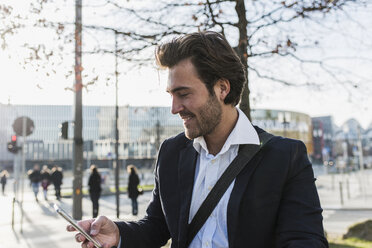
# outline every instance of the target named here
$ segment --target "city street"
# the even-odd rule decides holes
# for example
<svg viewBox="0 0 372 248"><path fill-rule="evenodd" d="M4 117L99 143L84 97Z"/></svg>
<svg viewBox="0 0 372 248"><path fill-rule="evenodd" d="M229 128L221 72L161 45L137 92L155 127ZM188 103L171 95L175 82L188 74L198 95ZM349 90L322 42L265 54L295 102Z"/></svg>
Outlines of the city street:
<svg viewBox="0 0 372 248"><path fill-rule="evenodd" d="M324 227L329 237L340 237L347 232L348 227L356 223L362 222L368 219L372 219L372 192L371 188L372 176L372 170L366 170L362 172L353 172L349 174L343 174L327 175L321 170L315 168L314 171L317 178L316 183L322 207L324 210L323 214L324 220ZM340 187L340 182L342 182L342 198L341 200Z"/></svg>
<svg viewBox="0 0 372 248"><path fill-rule="evenodd" d="M1 215L0 216L0 229L1 237L0 248L48 248L53 247L57 248L74 247L80 247L74 240L74 233L69 233L65 230L67 222L54 211L53 204L58 203L66 212L71 213L72 205L72 198L63 198L61 202L54 200L53 194L48 197L53 200L44 201L41 192L39 192L39 202L37 203L34 198L32 192L26 191L24 197L24 207L25 211L22 229L23 233L20 232L21 228L20 222L21 216L20 208L16 207L15 216L15 221L14 230L12 230L12 194L8 193L8 196L0 196ZM105 215L116 220L116 213L115 196L105 196L100 199L100 214ZM126 194L122 194L120 198L121 203L120 210L121 214L120 218L124 220L134 220L140 218L131 215L131 207L130 202ZM139 216L143 216L148 201L152 193L146 192L138 198L139 202ZM88 196L83 199L83 219L91 218L92 205ZM54 193L52 189L50 194Z"/></svg>
<svg viewBox="0 0 372 248"><path fill-rule="evenodd" d="M82 246L74 240L76 233L67 232L68 218L53 206L57 204L70 215L84 220L101 215L116 221L135 221L146 224L129 235L125 230L123 246L127 246L135 232L134 247L139 240L147 246L156 246L156 238L171 233L174 247L193 243L204 248L229 246L265 247L277 243L312 246L308 243L326 243L324 237L328 238L331 248L372 248L372 228L367 230L372 212L372 0L358 1L349 0L269 1L265 0L217 1L190 1L186 0L142 1L99 0L95 1L0 0L0 65L2 69L0 89L0 221L0 248L77 248ZM146 208L154 195L154 203L144 221ZM198 215L191 224L196 223L196 230L185 221ZM138 195L138 206L131 200ZM200 241L191 235L199 232ZM321 241L308 240L316 235ZM253 161L247 165L241 162L249 159ZM247 154L239 151L248 146ZM208 210L217 203L213 213ZM228 187L233 178L237 183ZM163 248L169 248L170 240Z"/></svg>
<svg viewBox="0 0 372 248"><path fill-rule="evenodd" d="M50 189L49 194L49 201L44 201L40 191L38 204L34 198L30 188L26 187L26 191L24 195L24 207L25 211L22 229L23 233L20 232L21 228L20 221L21 217L20 208L16 205L15 212L15 220L14 231L12 228L12 201L13 197L11 183L7 188L7 196L0 196L0 204L2 212L0 216L0 232L3 238L0 243L0 248L21 248L80 247L74 240L74 234L65 231L66 221L59 216L53 209L53 204L57 203L69 213L71 213L72 202L72 198L63 198L61 202L54 200L54 191L52 186ZM350 225L372 218L372 192L367 192L370 187L369 180L372 173L368 170L364 172L364 180L366 187L366 195L360 194L360 188L358 182L360 178L358 173L347 175L327 175L315 168L315 173L317 177L316 181L321 202L323 208L324 224L325 229L329 237L340 237L345 233ZM131 207L130 202L126 194L121 194L120 218L124 220L134 220L139 218L144 215L147 204L151 196L151 192L145 192L139 199L139 215L136 217L131 215ZM100 197L100 214L115 219L116 208L114 195ZM86 196L83 200L83 219L90 218L91 214L91 200ZM344 191L344 201L341 205L339 189L338 185L341 180L348 181L350 192Z"/></svg>

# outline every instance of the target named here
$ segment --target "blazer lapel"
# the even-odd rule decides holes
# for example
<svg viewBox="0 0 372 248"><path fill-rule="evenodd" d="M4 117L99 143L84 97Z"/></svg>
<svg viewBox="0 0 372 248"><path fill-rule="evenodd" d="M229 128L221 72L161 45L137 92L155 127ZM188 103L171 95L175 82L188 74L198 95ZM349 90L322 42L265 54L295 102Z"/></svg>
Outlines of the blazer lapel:
<svg viewBox="0 0 372 248"><path fill-rule="evenodd" d="M261 152L258 152L245 167L241 172L236 178L234 186L230 196L227 212L227 225L228 235L229 247L233 247L233 242L235 238L235 230L237 225L239 209L241 200L249 181L251 176L261 160L262 159Z"/></svg>
<svg viewBox="0 0 372 248"><path fill-rule="evenodd" d="M178 241L179 239L179 247L184 247L186 240L187 229L188 223L189 213L193 188L194 178L196 163L197 153L193 146L191 140L185 148L180 151L178 175L179 181L179 188L180 196L179 194L180 206L179 233Z"/></svg>

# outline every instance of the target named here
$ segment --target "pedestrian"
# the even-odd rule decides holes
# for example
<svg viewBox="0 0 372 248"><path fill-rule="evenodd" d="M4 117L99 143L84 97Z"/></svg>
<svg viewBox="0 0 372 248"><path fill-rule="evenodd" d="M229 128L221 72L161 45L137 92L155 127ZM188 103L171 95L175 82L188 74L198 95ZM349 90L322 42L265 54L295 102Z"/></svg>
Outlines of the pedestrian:
<svg viewBox="0 0 372 248"><path fill-rule="evenodd" d="M61 199L61 186L63 182L63 175L62 168L57 166L58 165L54 165L51 172L51 180L54 186L56 199L59 200Z"/></svg>
<svg viewBox="0 0 372 248"><path fill-rule="evenodd" d="M243 86L246 82L245 69L236 53L221 34L209 31L204 31L181 36L159 46L156 51L157 64L168 69L168 78L167 91L171 97L171 113L179 115L183 122L185 132L164 141L159 149L155 169L155 181L151 199L146 211L146 216L138 221L113 221L104 216L94 220L86 220L78 223L106 247L117 246L123 248L162 247L171 238L171 248L200 247L250 247L255 248L288 247L309 247L326 248L328 244L324 234L321 209L312 168L303 142L272 135L257 127L253 126L245 114L236 106L240 100ZM81 234L77 234L75 239L85 247L92 247L92 243L87 241ZM72 226L68 224L67 231L75 231Z"/></svg>
<svg viewBox="0 0 372 248"><path fill-rule="evenodd" d="M132 206L132 213L133 215L137 215L138 213L138 204L137 200L139 193L138 186L140 182L136 166L132 165L128 165L127 167L127 171L129 175L128 186L128 196L131 200Z"/></svg>
<svg viewBox="0 0 372 248"><path fill-rule="evenodd" d="M50 176L50 170L49 170L47 165L43 165L41 172L41 186L43 190L44 198L47 202L48 198L47 197L48 187L50 184L51 179Z"/></svg>
<svg viewBox="0 0 372 248"><path fill-rule="evenodd" d="M40 166L37 164L35 164L33 168L33 169L28 171L28 177L30 181L31 186L34 193L35 199L38 203L38 195L41 179Z"/></svg>
<svg viewBox="0 0 372 248"><path fill-rule="evenodd" d="M7 170L3 170L0 174L0 179L2 187L2 194L5 195L5 187L7 182L7 178L9 177L8 171Z"/></svg>
<svg viewBox="0 0 372 248"><path fill-rule="evenodd" d="M90 168L91 172L88 183L89 188L89 192L93 207L93 218L95 218L98 216L99 206L99 200L101 192L101 176L98 171L97 167L94 165L93 164Z"/></svg>

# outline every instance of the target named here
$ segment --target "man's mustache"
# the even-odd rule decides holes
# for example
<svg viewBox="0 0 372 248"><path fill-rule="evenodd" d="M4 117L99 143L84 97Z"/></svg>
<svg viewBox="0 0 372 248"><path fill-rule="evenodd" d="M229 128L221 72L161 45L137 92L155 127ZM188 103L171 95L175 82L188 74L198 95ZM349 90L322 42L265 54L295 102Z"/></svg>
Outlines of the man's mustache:
<svg viewBox="0 0 372 248"><path fill-rule="evenodd" d="M179 113L179 116L182 118L189 117L193 117L196 115L191 112L187 111L183 111Z"/></svg>

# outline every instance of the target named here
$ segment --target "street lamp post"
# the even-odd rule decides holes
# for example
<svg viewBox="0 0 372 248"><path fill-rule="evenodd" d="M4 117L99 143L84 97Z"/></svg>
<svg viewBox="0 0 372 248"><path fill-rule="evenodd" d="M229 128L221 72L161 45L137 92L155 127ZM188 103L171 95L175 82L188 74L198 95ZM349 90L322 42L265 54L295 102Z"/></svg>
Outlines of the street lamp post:
<svg viewBox="0 0 372 248"><path fill-rule="evenodd" d="M343 129L344 133L343 152L344 168L347 168L348 164L348 136L347 134L349 130L347 126L346 125Z"/></svg>
<svg viewBox="0 0 372 248"><path fill-rule="evenodd" d="M73 159L74 172L73 187L73 206L72 208L73 218L79 220L82 218L82 185L83 163L83 149L82 126L82 87L83 87L81 74L82 70L82 4L82 0L76 0L75 7L76 16L75 27L75 95L75 111L74 115L75 117L74 128Z"/></svg>
<svg viewBox="0 0 372 248"><path fill-rule="evenodd" d="M364 166L363 151L362 142L360 126L358 126L358 149L359 161L360 171L364 172Z"/></svg>
<svg viewBox="0 0 372 248"><path fill-rule="evenodd" d="M291 120L290 113L286 112L279 112L278 114L278 118L279 122L283 124L283 136L286 137L287 135L287 124L288 126Z"/></svg>
<svg viewBox="0 0 372 248"><path fill-rule="evenodd" d="M358 143L357 141L358 146L359 164L360 168L359 169L360 182L362 194L363 194L364 200L366 200L366 195L364 175L364 165L363 154L363 150L362 143L360 126L358 126Z"/></svg>
<svg viewBox="0 0 372 248"><path fill-rule="evenodd" d="M115 162L114 166L115 170L115 185L116 207L116 214L117 218L119 218L120 212L120 198L119 179L120 168L119 159L119 154L118 150L119 144L119 138L118 119L119 115L118 98L118 49L117 34L118 34L115 30L115 96L116 94L115 103Z"/></svg>

